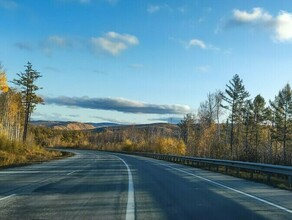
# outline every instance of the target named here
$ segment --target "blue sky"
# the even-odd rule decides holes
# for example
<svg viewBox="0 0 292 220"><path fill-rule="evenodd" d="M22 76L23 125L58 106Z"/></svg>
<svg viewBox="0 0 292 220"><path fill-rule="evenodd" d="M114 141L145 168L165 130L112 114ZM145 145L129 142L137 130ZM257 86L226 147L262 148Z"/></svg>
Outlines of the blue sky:
<svg viewBox="0 0 292 220"><path fill-rule="evenodd" d="M157 0L150 1L130 0L0 0L0 60L5 69L10 80L16 77L16 73L24 71L24 66L29 60L43 76L37 83L44 88L39 93L46 100L46 105L38 106L32 118L36 120L67 120L89 122L151 123L171 119L182 118L187 113L194 113L201 102L205 101L207 93L225 89L226 84L236 73L241 77L252 98L260 93L266 100L272 99L287 82L291 83L292 63L292 3L288 0L271 1L253 0L248 1L224 0L220 1L214 0L171 0L167 1Z"/></svg>

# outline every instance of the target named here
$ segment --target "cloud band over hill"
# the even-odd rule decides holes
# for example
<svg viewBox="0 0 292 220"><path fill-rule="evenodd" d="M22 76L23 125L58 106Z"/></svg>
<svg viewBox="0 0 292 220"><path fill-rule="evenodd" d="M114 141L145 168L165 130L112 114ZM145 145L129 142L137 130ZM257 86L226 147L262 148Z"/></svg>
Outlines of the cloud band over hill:
<svg viewBox="0 0 292 220"><path fill-rule="evenodd" d="M77 107L90 109L103 110L109 110L121 112L126 113L131 113L138 114L136 113L145 114L180 114L180 115L188 113L192 110L189 106L176 104L172 105L162 105L146 103L137 101L129 100L122 98L100 98L78 97L69 97L61 96L53 98L49 97L45 97L46 104L52 104L71 107Z"/></svg>

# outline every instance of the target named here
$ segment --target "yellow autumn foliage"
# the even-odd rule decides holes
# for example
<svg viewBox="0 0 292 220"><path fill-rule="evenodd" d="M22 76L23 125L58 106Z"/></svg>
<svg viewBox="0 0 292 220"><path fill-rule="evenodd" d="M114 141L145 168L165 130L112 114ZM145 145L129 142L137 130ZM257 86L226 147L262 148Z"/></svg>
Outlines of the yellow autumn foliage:
<svg viewBox="0 0 292 220"><path fill-rule="evenodd" d="M0 132L0 167L13 165L17 165L30 163L42 161L46 161L59 158L64 156L61 152L53 151L48 151L45 149L34 144L28 142L24 144L25 143L15 140L10 140L8 136L3 132Z"/></svg>
<svg viewBox="0 0 292 220"><path fill-rule="evenodd" d="M133 151L134 149L134 144L130 139L126 139L126 141L125 139L122 145L123 145L123 150L128 151Z"/></svg>
<svg viewBox="0 0 292 220"><path fill-rule="evenodd" d="M182 140L170 137L160 137L156 138L154 146L155 146L154 152L155 150L157 153L166 154L185 155L186 151L186 147L183 141Z"/></svg>
<svg viewBox="0 0 292 220"><path fill-rule="evenodd" d="M0 74L0 90L3 92L8 92L9 88L7 84L7 80L6 75L4 71L1 71Z"/></svg>

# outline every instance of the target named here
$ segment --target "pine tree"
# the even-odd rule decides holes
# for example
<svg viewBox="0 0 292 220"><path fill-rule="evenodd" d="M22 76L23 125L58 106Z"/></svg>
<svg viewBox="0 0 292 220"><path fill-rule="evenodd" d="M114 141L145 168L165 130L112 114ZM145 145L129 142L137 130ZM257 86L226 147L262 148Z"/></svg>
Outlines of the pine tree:
<svg viewBox="0 0 292 220"><path fill-rule="evenodd" d="M252 120L252 112L253 106L251 100L246 100L243 107L242 112L243 110L243 118L244 132L243 130L244 138L244 159L249 161L252 160L252 153L250 143L250 139Z"/></svg>
<svg viewBox="0 0 292 220"><path fill-rule="evenodd" d="M249 93L246 91L242 81L238 75L237 74L229 81L230 85L226 85L227 89L226 88L225 93L221 93L223 101L224 101L228 104L226 106L222 105L222 107L226 109L231 111L230 120L230 147L231 157L234 158L234 148L233 150L234 144L234 132L235 134L234 127L235 123L239 126L240 124L241 122L243 105L245 101L249 96ZM236 156L238 156L238 152L236 152Z"/></svg>
<svg viewBox="0 0 292 220"><path fill-rule="evenodd" d="M276 136L277 140L282 143L283 154L282 158L284 163L287 163L287 143L291 138L292 126L291 128L292 116L292 92L291 88L289 84L287 84L281 91L280 89L278 96L276 96L274 101L270 103L274 112L275 116Z"/></svg>
<svg viewBox="0 0 292 220"><path fill-rule="evenodd" d="M252 130L252 134L254 138L255 150L255 160L258 161L259 148L260 138L260 126L263 126L263 122L267 120L268 118L268 111L266 107L265 108L266 103L264 98L260 95L258 95L254 98L253 102L252 115L253 119L252 124L253 128Z"/></svg>
<svg viewBox="0 0 292 220"><path fill-rule="evenodd" d="M36 91L43 88L37 86L35 83L36 80L41 77L41 74L32 68L32 65L29 61L25 66L26 68L24 73L16 74L20 78L18 79L14 79L13 82L15 85L19 86L21 91L22 97L22 103L24 107L24 113L25 111L24 118L23 140L25 142L27 137L28 129L28 124L30 120L30 117L32 113L35 109L36 105L40 103L43 103L43 99L36 94Z"/></svg>

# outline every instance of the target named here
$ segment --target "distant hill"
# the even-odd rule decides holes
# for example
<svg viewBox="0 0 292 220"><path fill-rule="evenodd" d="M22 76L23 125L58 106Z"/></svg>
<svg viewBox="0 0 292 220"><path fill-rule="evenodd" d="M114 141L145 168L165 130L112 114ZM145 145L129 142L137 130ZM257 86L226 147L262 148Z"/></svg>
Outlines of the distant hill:
<svg viewBox="0 0 292 220"><path fill-rule="evenodd" d="M121 124L106 122L102 122L104 123L87 123L85 124L89 124L95 127L96 128L104 127L108 127L121 126Z"/></svg>
<svg viewBox="0 0 292 220"><path fill-rule="evenodd" d="M49 127L54 129L63 130L92 130L98 128L105 127L116 126L120 124L110 123L86 123L67 121L48 121L40 120L38 121L31 121L30 123L33 125L38 126Z"/></svg>
<svg viewBox="0 0 292 220"><path fill-rule="evenodd" d="M140 130L147 133L151 134L152 133L160 134L163 136L174 136L178 137L180 134L180 129L178 125L166 123L154 123L152 124L147 124L127 125L120 125L109 127L104 127L96 128L89 131L94 132L98 132L96 133L102 132L106 130L108 131L112 131L117 133L122 132L128 130L130 133L131 129Z"/></svg>
<svg viewBox="0 0 292 220"><path fill-rule="evenodd" d="M49 127L54 129L63 130L80 130L94 132L98 133L106 130L116 132L122 132L128 130L134 129L149 133L155 133L172 135L176 136L179 135L179 128L177 125L166 123L141 124L133 125L124 125L113 123L107 123L109 122L101 123L86 123L67 121L48 121L40 120L38 121L31 121L31 124L37 126Z"/></svg>

